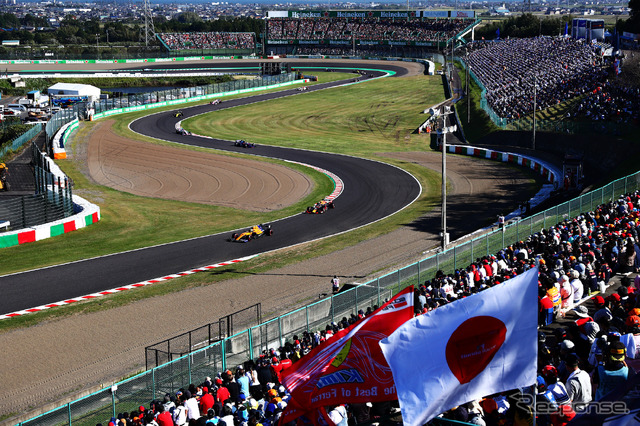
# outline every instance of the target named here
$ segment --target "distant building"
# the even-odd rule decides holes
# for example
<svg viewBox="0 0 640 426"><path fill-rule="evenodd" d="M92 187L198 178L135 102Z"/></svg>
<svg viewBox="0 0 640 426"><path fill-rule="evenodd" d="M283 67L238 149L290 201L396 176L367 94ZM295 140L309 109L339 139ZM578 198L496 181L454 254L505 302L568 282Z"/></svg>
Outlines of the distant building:
<svg viewBox="0 0 640 426"><path fill-rule="evenodd" d="M511 15L511 12L505 7L505 3L501 6L496 8L495 7L492 13L493 14L502 16L506 16Z"/></svg>

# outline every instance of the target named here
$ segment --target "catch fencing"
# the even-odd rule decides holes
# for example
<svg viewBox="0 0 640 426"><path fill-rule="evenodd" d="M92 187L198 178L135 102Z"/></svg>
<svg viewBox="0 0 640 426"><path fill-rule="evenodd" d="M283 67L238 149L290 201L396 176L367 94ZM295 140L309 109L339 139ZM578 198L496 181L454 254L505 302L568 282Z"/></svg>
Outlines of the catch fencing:
<svg viewBox="0 0 640 426"><path fill-rule="evenodd" d="M30 129L12 141L5 144L0 149L0 158L2 158L10 151L15 151L19 149L29 141L35 138L42 130L42 123L38 123L33 125Z"/></svg>
<svg viewBox="0 0 640 426"><path fill-rule="evenodd" d="M114 97L107 99L102 99L94 104L95 113L98 114L106 111L157 103L163 103L181 99L192 101L212 95L217 94L221 95L225 93L271 85L295 80L295 73L286 73L272 76L260 76L257 78L237 80L222 83L193 87L124 95Z"/></svg>
<svg viewBox="0 0 640 426"><path fill-rule="evenodd" d="M154 399L162 399L167 392L172 392L249 360L254 359L265 350L278 347L305 331L312 333L325 328L327 324L355 314L361 309L378 306L408 285L418 285L427 279L432 279L438 269L447 274L458 268L465 268L478 257L494 254L504 247L526 238L539 230L594 209L597 205L611 201L623 194L640 188L640 172L615 181L605 186L525 219L519 220L499 230L487 232L483 235L461 244L454 243L449 249L341 293L325 298L302 308L277 317L224 339L211 345L135 376L19 424L27 426L61 424L90 425L106 421L117 413L134 410L141 404L145 404Z"/></svg>
<svg viewBox="0 0 640 426"><path fill-rule="evenodd" d="M51 164L32 142L32 157L34 166L35 184L35 191L33 195L25 195L4 199L0 206L0 219L10 222L9 230L23 229L63 219L75 214L72 196L72 184L68 177L52 173Z"/></svg>

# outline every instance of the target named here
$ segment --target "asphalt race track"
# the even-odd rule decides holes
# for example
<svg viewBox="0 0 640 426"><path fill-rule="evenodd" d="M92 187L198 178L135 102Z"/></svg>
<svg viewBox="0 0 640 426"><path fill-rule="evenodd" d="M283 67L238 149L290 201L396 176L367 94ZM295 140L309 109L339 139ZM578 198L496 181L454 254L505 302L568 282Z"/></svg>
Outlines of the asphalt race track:
<svg viewBox="0 0 640 426"><path fill-rule="evenodd" d="M0 313L8 313L115 288L207 265L273 250L347 231L373 222L399 211L414 201L420 195L421 187L414 177L398 168L382 163L340 155L259 145L250 151L235 146L229 141L180 135L175 132L175 124L178 120L173 113L165 111L148 116L132 123L131 128L135 131L155 138L219 150L234 151L299 162L323 168L338 175L344 183L344 190L336 202L336 208L326 215L313 215L301 214L273 222L274 236L261 238L246 244L227 242L232 230L224 233L51 267L0 277L0 291L4 295L0 301ZM249 98L224 101L214 106L208 104L183 109L184 118L214 110L303 93L293 89L282 92L260 95ZM316 68L354 68L354 63L314 64ZM391 64L375 67L392 70L400 76L406 73L405 69ZM345 83L335 82L310 86L308 92ZM238 66L237 62L215 64L220 67ZM242 68L258 64L242 63ZM370 68L368 64L357 69Z"/></svg>

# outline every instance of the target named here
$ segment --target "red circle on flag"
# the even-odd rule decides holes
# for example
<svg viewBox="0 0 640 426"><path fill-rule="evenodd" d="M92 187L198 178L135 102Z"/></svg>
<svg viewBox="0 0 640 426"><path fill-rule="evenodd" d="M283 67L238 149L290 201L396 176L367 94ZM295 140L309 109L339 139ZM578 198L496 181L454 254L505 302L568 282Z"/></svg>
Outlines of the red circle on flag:
<svg viewBox="0 0 640 426"><path fill-rule="evenodd" d="M466 320L453 332L446 345L446 358L449 368L461 384L468 383L483 371L491 361L504 342L507 330L505 324L497 318L489 316L477 316Z"/></svg>

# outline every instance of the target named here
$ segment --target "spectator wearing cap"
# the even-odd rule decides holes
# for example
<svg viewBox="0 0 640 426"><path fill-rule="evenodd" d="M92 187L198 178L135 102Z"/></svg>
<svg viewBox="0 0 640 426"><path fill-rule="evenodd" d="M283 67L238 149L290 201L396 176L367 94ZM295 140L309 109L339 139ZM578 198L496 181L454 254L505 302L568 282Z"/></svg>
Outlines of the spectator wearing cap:
<svg viewBox="0 0 640 426"><path fill-rule="evenodd" d="M565 383L565 387L567 390L568 395L572 402L577 403L589 403L592 399L592 395L591 378L587 372L579 368L579 358L574 354L569 354L566 359L566 364L570 373Z"/></svg>
<svg viewBox="0 0 640 426"><path fill-rule="evenodd" d="M281 364L280 360L277 356L273 356L271 360L271 364L272 376L276 379L275 382L279 384L281 383L281 373L283 369L283 367Z"/></svg>
<svg viewBox="0 0 640 426"><path fill-rule="evenodd" d="M566 379L570 373L569 369L568 369L566 364L566 360L569 355L574 354L575 356L575 344L570 340L566 339L559 344L559 348L558 359L556 363L558 372L558 377L562 379Z"/></svg>
<svg viewBox="0 0 640 426"><path fill-rule="evenodd" d="M240 392L240 387L233 376L231 371L227 370L226 378L224 384L224 386L228 389L229 393L229 397L232 403L237 402Z"/></svg>
<svg viewBox="0 0 640 426"><path fill-rule="evenodd" d="M605 299L602 296L598 295L593 298L593 300L596 311L593 316L595 322L600 322L600 319L607 318L609 322L612 318L612 313L606 305Z"/></svg>
<svg viewBox="0 0 640 426"><path fill-rule="evenodd" d="M574 289L566 275L562 275L559 282L561 287L560 286L561 306L560 311L560 315L564 317L567 311L574 308Z"/></svg>
<svg viewBox="0 0 640 426"><path fill-rule="evenodd" d="M570 284L573 289L573 297L574 303L580 302L583 296L584 292L584 287L582 282L580 279L580 275L578 271L572 270L570 274L571 278Z"/></svg>
<svg viewBox="0 0 640 426"><path fill-rule="evenodd" d="M625 382L628 376L628 368L624 361L626 351L623 343L619 341L614 341L609 344L605 360L604 365L599 365L595 370L592 378L597 387L595 395L595 400L599 400Z"/></svg>
<svg viewBox="0 0 640 426"><path fill-rule="evenodd" d="M215 403L215 397L211 394L210 390L207 386L203 386L202 390L203 394L199 402L200 413L206 413L213 407Z"/></svg>
<svg viewBox="0 0 640 426"><path fill-rule="evenodd" d="M558 382L558 372L555 366L551 365L548 365L543 368L542 372L542 376L546 384L546 388L553 396L553 398L558 405L558 406L566 404L570 402L570 399L567 390L562 382Z"/></svg>
<svg viewBox="0 0 640 426"><path fill-rule="evenodd" d="M631 359L640 359L640 317L636 315L631 315L627 317L625 322L627 329L628 333L620 337L620 341L625 345L626 352L626 356ZM633 311L637 310L639 308L635 308Z"/></svg>
<svg viewBox="0 0 640 426"><path fill-rule="evenodd" d="M266 355L262 355L258 362L257 371L258 380L264 393L267 389L266 384L274 381L273 375L272 371L270 367L270 359L267 358Z"/></svg>
<svg viewBox="0 0 640 426"><path fill-rule="evenodd" d="M172 417L170 412L169 411L165 411L165 408L163 404L157 404L157 409L158 413L156 417L156 421L158 425L159 426L174 426L173 418Z"/></svg>
<svg viewBox="0 0 640 426"><path fill-rule="evenodd" d="M236 380L240 388L240 393L243 393L245 395L250 395L250 381L249 377L245 372L244 366L238 365L236 372Z"/></svg>
<svg viewBox="0 0 640 426"><path fill-rule="evenodd" d="M549 280L546 285L547 291L547 295L551 300L553 302L554 312L558 312L561 307L561 295L559 289L553 281Z"/></svg>
<svg viewBox="0 0 640 426"><path fill-rule="evenodd" d="M216 401L222 404L225 404L231 397L231 396L227 387L223 386L223 380L220 378L216 378L216 384L217 388L216 393Z"/></svg>

